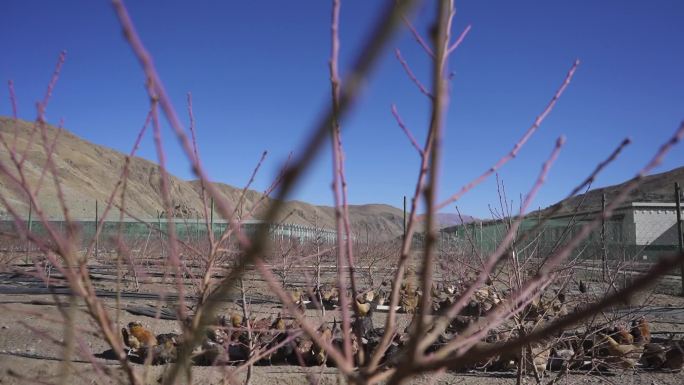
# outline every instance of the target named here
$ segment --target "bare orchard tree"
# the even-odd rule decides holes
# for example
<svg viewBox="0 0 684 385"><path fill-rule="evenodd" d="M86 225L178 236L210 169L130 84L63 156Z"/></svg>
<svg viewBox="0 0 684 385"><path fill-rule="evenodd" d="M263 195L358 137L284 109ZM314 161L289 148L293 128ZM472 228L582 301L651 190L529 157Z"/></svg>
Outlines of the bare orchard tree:
<svg viewBox="0 0 684 385"><path fill-rule="evenodd" d="M70 214L53 157L56 137L49 137L44 112L66 56L61 55L43 100L38 103L38 116L31 135L46 156L45 178L53 180L67 226L63 233L50 223L38 197L43 179L36 185L27 179L26 150L13 146L6 136L0 136L2 148L9 153L9 162L0 162L1 176L26 195L47 235L28 230L21 211L5 196L0 195L0 201L20 232L62 276L74 295L67 303L56 298L64 326L63 365L59 381L68 384L69 365L77 343L104 381L105 372L77 335L74 315L78 305L83 305L97 333L112 351L130 384L145 384L144 371L171 346L175 352L161 382L166 385L192 381L193 365L198 349L204 353L232 351L221 342L207 342L207 331L228 328L217 314L249 270L261 275L270 293L282 303L282 311L294 320L289 331L280 321L270 326L283 335L281 340L269 340L264 349L250 343L248 357L224 375L233 383L237 372L250 371L254 363L281 348L293 348L298 363L321 365L330 362L347 382L357 384L405 384L418 376L471 367L498 357L516 357L519 382L524 374L524 356L538 379L543 375L538 359L547 351L548 341L570 327L624 301L682 262L682 254L665 257L631 282L568 313L546 319L544 315L560 297L550 287L563 287L572 277L563 269L590 234L601 225L684 136L684 124L679 125L673 134L600 213L585 221L553 250L539 254L534 232L524 233L520 227L566 141L561 135L552 145L536 179L515 209L510 205L502 213L505 229L491 251L480 247L475 255L459 250L440 250L437 212L452 205L516 157L551 112L574 77L580 61L575 61L551 99L508 153L472 181L444 199L436 195L442 179L443 142L451 81L449 61L469 32L469 25L454 37L455 8L452 0L437 1L428 39L411 24L411 15L420 0L389 1L370 34L366 36L342 79L339 72L341 0L332 0L330 61L331 103L321 114L301 148L257 203L235 205L210 181L197 150L191 107L189 133L178 115L152 60L122 0L111 0L125 37L141 66L149 99L149 115L104 208L98 231L121 190L125 190L130 158L135 155L138 142L149 125L152 130L158 160L160 201L168 221L162 241L164 275L177 297L175 315L183 332L177 339L159 336L132 322L124 333L98 294L90 273L94 244L80 252L78 231ZM369 241L365 249L355 245L348 204L343 137L344 121L388 42L401 25L405 25L431 63L430 84L422 84L398 49L395 53L399 64L431 106L423 144L418 142L394 105L390 111L416 152L416 180L406 230L399 248L390 243L383 254L391 267L387 313L379 335L371 336L363 331L372 308L360 286L363 258L371 259L367 266L376 266L377 250ZM295 240L274 240L268 225L259 226L255 234L243 232L242 222L263 206L263 223L276 223L287 199L327 143L332 149L332 179L337 239L334 255L339 301L334 330L319 317L309 316L285 288L294 281L290 274L307 254ZM179 239L172 217L173 207L159 114L166 118L201 186L200 191L208 239L203 249ZM440 264L459 257L473 270L435 316L434 311ZM601 171L617 157L625 141L567 195L572 197L590 185ZM414 315L407 327L400 326L399 304L408 297L414 300ZM217 216L228 222L222 234L214 234L209 212L209 202L215 202ZM234 318L232 328L251 342L254 331L249 320ZM423 241L418 250L413 245L420 207L425 210ZM142 374L129 359L130 350L146 352ZM276 255L275 269L265 262L271 249ZM613 347L608 335L601 335L603 346ZM473 310L476 315L463 322L463 313ZM34 276L47 280L39 268ZM538 222L541 227L550 217L543 216ZM466 238L460 247L473 243ZM243 307L247 318L251 308ZM243 304L250 300L243 294Z"/></svg>

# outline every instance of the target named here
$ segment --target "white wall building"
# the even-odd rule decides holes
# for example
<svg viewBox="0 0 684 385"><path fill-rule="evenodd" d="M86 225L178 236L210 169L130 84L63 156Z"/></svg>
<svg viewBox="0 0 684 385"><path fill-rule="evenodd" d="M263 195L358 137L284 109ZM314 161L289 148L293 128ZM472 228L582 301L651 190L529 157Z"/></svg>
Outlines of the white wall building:
<svg viewBox="0 0 684 385"><path fill-rule="evenodd" d="M637 246L678 246L676 215L676 203L635 202L630 204L622 207L618 211L625 213L623 224L623 233L624 239Z"/></svg>

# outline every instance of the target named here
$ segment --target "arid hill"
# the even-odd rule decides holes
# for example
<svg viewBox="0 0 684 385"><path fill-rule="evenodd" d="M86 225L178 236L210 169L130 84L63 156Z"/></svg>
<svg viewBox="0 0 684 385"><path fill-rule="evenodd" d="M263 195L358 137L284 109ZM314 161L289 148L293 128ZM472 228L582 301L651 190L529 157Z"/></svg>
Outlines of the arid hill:
<svg viewBox="0 0 684 385"><path fill-rule="evenodd" d="M674 202L674 185L677 181L680 185L684 186L684 167L679 167L666 172L646 176L639 187L630 194L624 203L639 202ZM574 211L577 206L581 204L579 211L593 211L601 209L602 195L606 193L606 201L608 205L621 191L629 181L620 184L608 186L591 190L585 194L581 194L561 201L547 208L543 212L550 210L560 205L559 214L568 213Z"/></svg>
<svg viewBox="0 0 684 385"><path fill-rule="evenodd" d="M31 140L25 162L25 178L34 189L40 184L39 195L42 208L48 217L59 219L65 217L60 207L54 182L49 173L42 173L46 166L47 150L58 134L52 162L57 170L70 216L76 219L94 218L95 212L95 201L105 202L113 190L122 172L126 155L112 149L85 141L66 130L60 130L48 125L44 136L41 130L35 130L33 123L0 116L0 131L11 147L14 143L16 130L16 148L22 153ZM164 211L159 189L160 174L157 164L138 157L131 159L124 205L126 212L139 218L156 218L157 214ZM355 231L364 234L368 232L378 237L395 237L402 233L402 210L388 205L380 204L350 205L350 215ZM171 195L175 217L184 218L203 217L199 181L185 181L170 175ZM287 202L279 220L289 223L334 228L334 211L332 207L313 205L298 201ZM0 193L14 210L24 216L29 212L25 193L7 178L0 176ZM221 193L233 204L237 203L242 189L218 183ZM244 212L248 211L261 196L260 192L249 190L244 199ZM2 147L0 151L0 163L14 171L9 152ZM114 208L109 216L118 219L119 212ZM7 215L7 208L3 206L0 210L0 214ZM262 208L256 214L257 219L265 212ZM119 205L122 199L119 195L115 201ZM44 147L44 137L49 145Z"/></svg>
<svg viewBox="0 0 684 385"><path fill-rule="evenodd" d="M676 181L684 188L684 167L679 167L666 172L646 176L639 187L632 192L622 204L628 204L632 202L674 202L674 185ZM591 212L601 210L602 202L602 195L606 193L606 205L610 203L629 182L629 180L620 184L608 186L591 190L584 194L580 194L558 202L539 211L530 212L527 216L535 219L540 215L546 215L558 207L558 211L553 215L561 215L571 213L576 211L581 212ZM443 226L447 231L451 231L461 223L454 223L456 224ZM471 217L467 220L465 216L463 221L467 223L476 219Z"/></svg>

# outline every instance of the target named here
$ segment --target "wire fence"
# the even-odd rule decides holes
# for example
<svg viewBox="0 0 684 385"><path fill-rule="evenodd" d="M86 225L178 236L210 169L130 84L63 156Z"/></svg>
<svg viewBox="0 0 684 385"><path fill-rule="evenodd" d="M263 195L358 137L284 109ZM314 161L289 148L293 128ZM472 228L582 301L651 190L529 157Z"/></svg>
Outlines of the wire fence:
<svg viewBox="0 0 684 385"><path fill-rule="evenodd" d="M99 235L97 229L99 221L93 219L73 219L68 222L63 220L51 219L45 223L27 218L19 222L9 218L0 218L0 233L8 239L13 238L16 242L3 242L5 247L22 248L31 248L29 242L21 241L17 235L29 230L39 238L48 238L48 226L54 231L64 235L71 233L71 238L76 240L81 247L86 247L96 241L101 248L111 248L115 239L127 242L134 242L151 238L168 237L172 228L175 232L177 239L188 242L203 242L207 240L209 231L213 232L214 237L220 237L230 225L228 221L222 220L215 220L209 224L199 219L171 219L161 218L110 220L101 221ZM295 240L302 243L311 241L315 241L323 244L334 244L337 239L337 232L331 229L288 223L271 224L256 220L241 221L240 232L249 237L254 236L260 227L267 225L271 240ZM18 230L17 226L26 226Z"/></svg>
<svg viewBox="0 0 684 385"><path fill-rule="evenodd" d="M619 208L608 218L599 223L574 251L574 256L586 259L603 259L638 260L652 262L662 255L670 254L678 250L678 232L676 208L674 203L634 202ZM521 221L516 239L522 239L515 247L523 251L525 255L546 256L577 235L584 227L601 216L601 210L560 215L547 219L540 216L536 218L529 217ZM445 229L441 234L440 243L445 246L459 244L475 249L478 253L487 254L493 252L504 238L512 222L508 219L494 221L478 221Z"/></svg>
<svg viewBox="0 0 684 385"><path fill-rule="evenodd" d="M664 202L632 202L616 209L610 217L603 220L573 251L573 257L589 260L600 260L606 263L617 261L637 261L647 263L655 262L660 256L678 251L680 234L678 227L677 204ZM82 248L96 244L96 250L115 249L115 241L122 240L130 244L140 241L163 240L169 236L172 226L178 239L187 242L207 242L209 230L217 238L228 228L229 222L220 219L186 218L167 219L162 216L141 219L127 218L107 218L103 222L97 216L97 203L95 203L95 215L91 218L72 219L69 223L60 218L50 218L47 223L51 230L70 235ZM550 218L531 215L522 220L516 234L515 249L522 258L543 258L551 254L577 235L581 229L601 216L602 210L594 210L556 215ZM470 251L475 254L486 255L492 253L502 241L507 233L514 218L506 218L501 220L477 221L444 229L440 233L439 242L441 249L458 248ZM272 241L288 241L334 245L337 240L337 232L332 229L289 223L270 224L257 220L246 220L241 222L241 232L248 237L253 237L261 226L267 226ZM4 239L0 247L4 250L29 251L36 246L17 235L28 230L39 237L49 238L46 224L33 218L29 209L27 218L17 221L9 217L0 217L0 234ZM420 249L422 242L422 235L418 233L414 239L414 249ZM366 227L366 239L370 238ZM99 234L96 228L100 222Z"/></svg>

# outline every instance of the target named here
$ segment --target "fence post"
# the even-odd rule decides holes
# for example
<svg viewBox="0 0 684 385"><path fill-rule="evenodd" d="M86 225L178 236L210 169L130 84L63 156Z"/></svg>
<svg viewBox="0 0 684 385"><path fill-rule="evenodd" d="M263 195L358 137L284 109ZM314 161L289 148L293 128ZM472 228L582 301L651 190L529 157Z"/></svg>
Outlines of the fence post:
<svg viewBox="0 0 684 385"><path fill-rule="evenodd" d="M403 236L402 240L404 240L405 242L406 236L406 197L404 194L403 199Z"/></svg>
<svg viewBox="0 0 684 385"><path fill-rule="evenodd" d="M483 222L479 220L480 243L479 248L480 246L480 253L482 253L484 249L483 240Z"/></svg>
<svg viewBox="0 0 684 385"><path fill-rule="evenodd" d="M477 243L476 223L476 221L473 221L472 224L472 228L471 235L472 239L471 246L474 254L475 253L477 252L477 247L476 249Z"/></svg>
<svg viewBox="0 0 684 385"><path fill-rule="evenodd" d="M26 240L26 248L25 263L27 264L29 263L30 241L30 237L27 235L31 232L32 224L32 202L29 198L29 211L28 216L27 231L28 229Z"/></svg>
<svg viewBox="0 0 684 385"><path fill-rule="evenodd" d="M160 244L160 251L161 257L163 260L164 256L164 239L162 230L161 219L162 213L158 210L157 209L158 228L159 232Z"/></svg>
<svg viewBox="0 0 684 385"><path fill-rule="evenodd" d="M605 235L606 228L605 227L605 221L606 199L606 195L604 192L602 195L602 217L601 226L602 224L601 233L602 263L601 272L602 270L602 279L605 283L606 280L607 260L606 238Z"/></svg>
<svg viewBox="0 0 684 385"><path fill-rule="evenodd" d="M212 234L213 237L214 233L214 199L212 196L211 200L210 217L210 230Z"/></svg>
<svg viewBox="0 0 684 385"><path fill-rule="evenodd" d="M684 240L682 231L681 208L681 192L680 188L679 183L675 182L675 200L676 204L677 224L677 234L679 250L680 254L684 251ZM681 263L680 268L682 291L681 295L684 295L684 263Z"/></svg>
<svg viewBox="0 0 684 385"><path fill-rule="evenodd" d="M96 199L95 204L95 235L95 258L99 257L98 256L99 244L99 234L98 229L99 221L98 202Z"/></svg>

